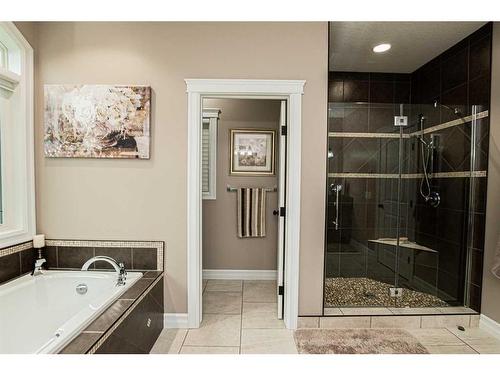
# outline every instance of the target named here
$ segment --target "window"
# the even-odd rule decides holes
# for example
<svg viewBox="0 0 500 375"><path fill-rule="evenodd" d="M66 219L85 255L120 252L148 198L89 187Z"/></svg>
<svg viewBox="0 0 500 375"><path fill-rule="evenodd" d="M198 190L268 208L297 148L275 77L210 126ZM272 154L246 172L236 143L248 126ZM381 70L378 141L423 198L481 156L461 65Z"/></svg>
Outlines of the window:
<svg viewBox="0 0 500 375"><path fill-rule="evenodd" d="M0 248L31 240L35 232L34 190L33 123L33 50L12 22L0 22Z"/></svg>
<svg viewBox="0 0 500 375"><path fill-rule="evenodd" d="M216 161L217 149L217 134L218 122L220 111L219 109L203 109L201 153L202 157L202 193L203 199L216 199L216 167L217 159Z"/></svg>

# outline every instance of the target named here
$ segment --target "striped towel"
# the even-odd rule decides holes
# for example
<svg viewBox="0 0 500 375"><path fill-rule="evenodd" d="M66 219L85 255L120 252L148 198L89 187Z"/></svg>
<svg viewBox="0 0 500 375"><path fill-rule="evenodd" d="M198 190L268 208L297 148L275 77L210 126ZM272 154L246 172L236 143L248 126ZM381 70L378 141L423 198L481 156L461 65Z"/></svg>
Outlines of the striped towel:
<svg viewBox="0 0 500 375"><path fill-rule="evenodd" d="M239 188L237 192L237 227L238 237L242 238L255 237L266 237L266 190L262 188Z"/></svg>

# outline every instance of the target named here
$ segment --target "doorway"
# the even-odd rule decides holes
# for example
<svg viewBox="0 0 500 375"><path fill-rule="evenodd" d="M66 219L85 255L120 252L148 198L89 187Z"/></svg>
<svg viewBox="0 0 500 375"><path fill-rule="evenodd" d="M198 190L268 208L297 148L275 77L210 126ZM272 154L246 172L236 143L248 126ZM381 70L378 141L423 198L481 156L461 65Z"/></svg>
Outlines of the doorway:
<svg viewBox="0 0 500 375"><path fill-rule="evenodd" d="M284 226L285 221L284 204L286 192L285 178L286 174L286 100L261 98L256 99L204 97L202 101L202 129L201 152L202 176L202 230L203 302L202 310L204 314L232 314L242 311L244 318L250 309L266 309L260 315L265 315L266 320L283 319Z"/></svg>
<svg viewBox="0 0 500 375"><path fill-rule="evenodd" d="M188 256L188 306L187 327L198 328L202 319L202 303L203 281L202 269L203 261L202 251L203 245L203 206L202 201L203 179L202 164L203 100L210 98L256 99L260 100L271 99L280 101L280 117L282 121L277 132L287 140L287 146L280 145L284 151L283 157L279 159L283 171L288 170L287 174L279 177L277 185L282 184L282 189L273 194L286 191L277 202L284 205L274 208L283 220L278 220L281 235L276 238L283 250L276 253L277 278L276 299L280 298L277 313L283 317L286 328L296 328L298 312L298 259L300 224L300 147L301 103L304 81L219 80L186 80L188 88ZM243 194L239 192L228 191L226 185L223 194ZM238 188L230 185L229 189ZM236 139L233 134L232 141ZM281 254L281 260L277 254ZM282 281L280 286L280 276Z"/></svg>
<svg viewBox="0 0 500 375"><path fill-rule="evenodd" d="M202 189L202 258L203 270L202 319L215 319L221 315L240 315L243 326L255 328L283 328L283 311L284 221L285 182L286 170L285 160L286 144L286 100L261 98L230 98L204 97L202 101L202 137L201 141Z"/></svg>

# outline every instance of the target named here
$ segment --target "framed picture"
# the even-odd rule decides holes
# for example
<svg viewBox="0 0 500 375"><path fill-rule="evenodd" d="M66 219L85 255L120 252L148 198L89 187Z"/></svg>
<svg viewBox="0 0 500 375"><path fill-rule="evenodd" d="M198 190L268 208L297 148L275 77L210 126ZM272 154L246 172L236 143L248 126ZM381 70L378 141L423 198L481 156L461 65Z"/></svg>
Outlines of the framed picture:
<svg viewBox="0 0 500 375"><path fill-rule="evenodd" d="M45 105L44 122L45 126L44 139L44 151L46 157L63 158L124 158L149 159L150 145L150 120L151 90L149 86L89 85L45 85L44 89Z"/></svg>
<svg viewBox="0 0 500 375"><path fill-rule="evenodd" d="M275 139L275 131L271 130L245 129L230 129L230 175L274 175L275 171L275 153L274 149Z"/></svg>

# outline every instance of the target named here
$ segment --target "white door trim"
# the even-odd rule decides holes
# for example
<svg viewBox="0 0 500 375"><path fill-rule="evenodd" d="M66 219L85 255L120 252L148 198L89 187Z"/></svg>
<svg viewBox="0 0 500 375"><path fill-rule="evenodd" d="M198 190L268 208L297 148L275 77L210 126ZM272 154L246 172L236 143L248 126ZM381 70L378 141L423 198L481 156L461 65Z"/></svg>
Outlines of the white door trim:
<svg viewBox="0 0 500 375"><path fill-rule="evenodd" d="M483 314L481 314L480 317L479 323L479 327L492 335L498 339L500 339L500 323L494 320Z"/></svg>
<svg viewBox="0 0 500 375"><path fill-rule="evenodd" d="M193 328L199 327L202 316L202 275L201 206L202 202L200 149L202 97L207 96L217 96L246 98L265 97L286 99L288 103L288 130L287 181L286 213L287 217L285 231L285 273L284 277L285 285L284 320L286 328L293 329L297 328L298 310L299 265L300 220L301 156L301 123L302 97L305 80L256 80L234 79L186 79L188 99L188 159L187 182L187 280L188 302L188 327Z"/></svg>

